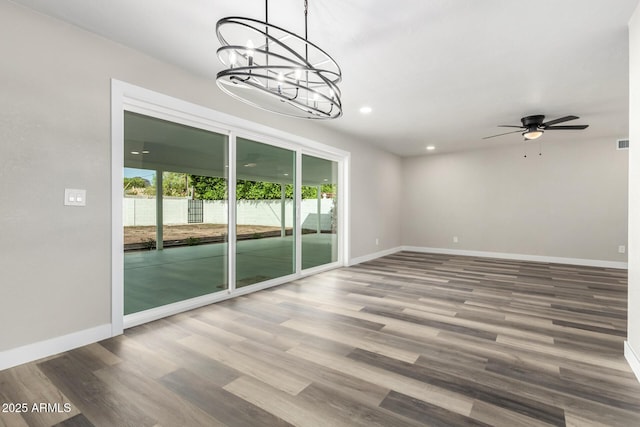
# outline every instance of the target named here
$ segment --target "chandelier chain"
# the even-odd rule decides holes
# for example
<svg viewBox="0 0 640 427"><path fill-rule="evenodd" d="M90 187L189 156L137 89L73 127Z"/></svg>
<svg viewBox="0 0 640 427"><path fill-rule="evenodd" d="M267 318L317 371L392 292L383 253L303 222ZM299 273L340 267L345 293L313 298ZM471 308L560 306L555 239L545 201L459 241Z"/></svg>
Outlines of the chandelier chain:
<svg viewBox="0 0 640 427"><path fill-rule="evenodd" d="M304 0L304 7L305 25L305 40L308 40L308 24L307 26L308 18L308 0Z"/></svg>

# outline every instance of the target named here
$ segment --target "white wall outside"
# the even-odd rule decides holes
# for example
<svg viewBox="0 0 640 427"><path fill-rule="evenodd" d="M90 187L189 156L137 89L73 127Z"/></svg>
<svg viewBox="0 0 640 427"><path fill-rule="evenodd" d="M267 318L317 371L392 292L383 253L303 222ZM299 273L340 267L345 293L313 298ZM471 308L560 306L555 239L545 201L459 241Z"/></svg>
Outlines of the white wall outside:
<svg viewBox="0 0 640 427"><path fill-rule="evenodd" d="M240 200L237 207L237 225L256 225L281 227L281 200L258 200L252 201ZM125 197L123 201L123 226L156 226L156 199ZM163 217L165 225L175 225L188 224L188 200L183 198L178 199L167 198L163 200ZM227 201L203 200L203 222L213 224L227 224ZM301 203L301 223L304 228L316 229L317 223L317 199L304 199ZM321 199L321 230L331 230L331 210L333 206L333 199ZM285 200L285 212L290 214L292 210L293 200ZM289 215L285 218L285 227L293 227L294 218Z"/></svg>

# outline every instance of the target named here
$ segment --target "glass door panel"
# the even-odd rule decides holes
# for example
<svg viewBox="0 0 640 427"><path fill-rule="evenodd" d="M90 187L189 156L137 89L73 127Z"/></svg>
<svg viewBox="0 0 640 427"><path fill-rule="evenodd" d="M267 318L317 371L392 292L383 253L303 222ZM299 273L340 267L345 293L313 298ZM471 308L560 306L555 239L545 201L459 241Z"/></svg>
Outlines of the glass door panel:
<svg viewBox="0 0 640 427"><path fill-rule="evenodd" d="M236 148L236 196L237 200L236 219L237 244L236 249L236 288L238 288L295 273L295 199L294 195L295 173L295 152L285 149L237 137Z"/></svg>
<svg viewBox="0 0 640 427"><path fill-rule="evenodd" d="M227 199L227 149L228 145L227 136L130 112L125 112L124 173L125 178L124 223L124 314L130 314L216 292L228 288L227 259L228 248L227 239L228 204Z"/></svg>
<svg viewBox="0 0 640 427"><path fill-rule="evenodd" d="M302 247L302 268L306 269L338 261L338 162L332 161L307 155L302 155L302 190L301 213Z"/></svg>

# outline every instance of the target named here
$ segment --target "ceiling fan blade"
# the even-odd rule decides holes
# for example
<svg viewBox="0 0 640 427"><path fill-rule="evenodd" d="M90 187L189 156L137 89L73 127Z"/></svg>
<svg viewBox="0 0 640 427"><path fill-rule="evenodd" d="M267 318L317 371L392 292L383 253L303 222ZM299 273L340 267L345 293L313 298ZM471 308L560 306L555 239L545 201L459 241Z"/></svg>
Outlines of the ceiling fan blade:
<svg viewBox="0 0 640 427"><path fill-rule="evenodd" d="M481 138L484 139L482 140L487 139L501 136L516 133L520 133L523 131L521 130L517 130L515 131L510 132L494 135Z"/></svg>
<svg viewBox="0 0 640 427"><path fill-rule="evenodd" d="M585 129L589 127L589 125L567 125L563 126L558 126L546 127L545 130L581 130Z"/></svg>
<svg viewBox="0 0 640 427"><path fill-rule="evenodd" d="M544 128L546 128L555 124L562 123L568 121L579 119L579 117L571 115L549 121L541 124L540 126Z"/></svg>
<svg viewBox="0 0 640 427"><path fill-rule="evenodd" d="M523 126L509 125L498 125L498 127L503 127L516 128L525 129L527 128Z"/></svg>

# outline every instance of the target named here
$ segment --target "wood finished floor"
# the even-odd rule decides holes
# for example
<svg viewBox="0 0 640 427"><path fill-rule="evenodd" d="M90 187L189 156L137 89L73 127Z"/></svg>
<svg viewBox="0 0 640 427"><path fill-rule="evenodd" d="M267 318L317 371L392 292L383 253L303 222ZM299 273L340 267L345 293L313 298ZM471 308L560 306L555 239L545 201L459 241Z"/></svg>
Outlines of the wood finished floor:
<svg viewBox="0 0 640 427"><path fill-rule="evenodd" d="M622 270L403 252L349 268L343 268L127 330L124 335L42 360L0 372L0 402L70 403L71 412L10 414L0 413L0 426L328 426L455 426L459 425L534 426L640 426L640 386L623 357L627 303L626 271Z"/></svg>

